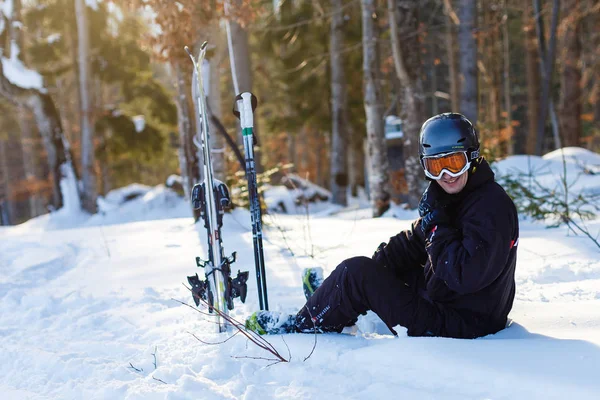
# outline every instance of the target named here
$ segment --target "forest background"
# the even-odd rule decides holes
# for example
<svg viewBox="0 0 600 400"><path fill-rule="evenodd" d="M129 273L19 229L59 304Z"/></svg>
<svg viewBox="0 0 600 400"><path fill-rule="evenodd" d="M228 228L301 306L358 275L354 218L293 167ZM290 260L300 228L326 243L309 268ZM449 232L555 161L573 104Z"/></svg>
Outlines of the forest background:
<svg viewBox="0 0 600 400"><path fill-rule="evenodd" d="M231 110L236 94L249 90L257 96L257 163L265 178L274 179L289 171L331 190L333 203L346 205L349 197L367 186L374 217L382 214L392 201L415 207L425 184L418 158L417 141L420 125L433 114L451 111L463 112L477 127L485 156L491 161L513 154L542 154L561 147L578 146L600 152L600 3L593 0L222 0L4 0L0 2L0 225L14 224L65 206L65 182L76 179L81 208L91 213L97 212L97 197L134 181L151 185L164 183L172 173L181 177L181 191L187 196L192 185L201 180L201 156L193 140L198 122L191 93L192 66L184 49L187 44L196 54L203 40L209 42L207 74L213 165L218 178L243 191L242 136Z"/></svg>

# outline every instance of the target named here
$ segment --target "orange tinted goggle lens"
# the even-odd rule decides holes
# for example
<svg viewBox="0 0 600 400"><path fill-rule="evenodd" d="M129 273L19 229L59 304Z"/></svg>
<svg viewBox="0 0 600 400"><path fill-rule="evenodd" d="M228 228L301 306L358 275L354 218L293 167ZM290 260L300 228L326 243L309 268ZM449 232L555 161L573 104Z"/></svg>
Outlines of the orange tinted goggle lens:
<svg viewBox="0 0 600 400"><path fill-rule="evenodd" d="M467 162L467 156L463 151L458 153L452 153L441 157L435 158L424 158L424 163L425 167L430 174L436 176L441 174L442 170L446 169L452 173L458 173L466 166Z"/></svg>

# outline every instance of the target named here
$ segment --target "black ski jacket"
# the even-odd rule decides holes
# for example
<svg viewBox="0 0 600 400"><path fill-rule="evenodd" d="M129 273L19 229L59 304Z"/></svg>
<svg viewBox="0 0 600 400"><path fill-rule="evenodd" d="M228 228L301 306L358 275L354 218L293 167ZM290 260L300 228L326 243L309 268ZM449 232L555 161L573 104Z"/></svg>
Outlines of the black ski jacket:
<svg viewBox="0 0 600 400"><path fill-rule="evenodd" d="M439 203L446 204L445 210L450 219L448 223L438 225L426 238L420 227L420 218L412 224L412 228L391 238L384 251L391 267L402 269L422 266L424 277L423 286L419 291L422 297L434 304L441 314L441 325L431 331L454 337L476 337L497 332L505 327L508 314L512 307L515 291L516 248L519 236L518 217L515 205L500 185L495 182L494 173L482 157L473 162L465 188L458 194L450 195L443 191L436 182L431 181L429 191L439 197Z"/></svg>

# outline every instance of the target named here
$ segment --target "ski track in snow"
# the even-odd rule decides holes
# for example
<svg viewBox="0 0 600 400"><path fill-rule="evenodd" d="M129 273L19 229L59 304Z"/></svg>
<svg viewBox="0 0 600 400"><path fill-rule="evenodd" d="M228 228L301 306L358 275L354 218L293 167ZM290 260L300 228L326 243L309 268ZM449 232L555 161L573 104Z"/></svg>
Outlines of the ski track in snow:
<svg viewBox="0 0 600 400"><path fill-rule="evenodd" d="M373 313L359 319L359 335L319 334L314 354L304 362L315 342L314 335L288 335L267 338L291 362L272 365L267 361L247 357L270 357L239 335L218 346L200 343L190 333L207 342L222 342L227 336L216 334L211 320L171 299L192 303L189 293L182 285L187 275L203 272L194 266L194 256L206 256L205 229L186 218L131 222L107 218L112 225L102 225L97 216L90 224L78 228L28 231L20 227L0 229L0 391L5 399L309 399L371 399L392 397L435 399L542 399L557 398L594 399L599 397L600 337L600 254L582 237L569 236L565 228L546 229L540 224L522 222L517 271L517 292L509 329L477 341L436 338L408 338L401 329L395 339ZM270 309L293 313L304 301L300 280L302 268L322 265L326 276L344 257L370 255L379 243L407 227L416 214L407 211L405 218L369 219L367 210L354 210L332 216L291 216L267 216L265 247ZM249 214L238 209L225 217L223 233L226 254L238 251L238 260L231 270L250 270L247 304L237 303L232 317L242 320L258 307ZM599 219L591 222L591 230L600 228Z"/></svg>

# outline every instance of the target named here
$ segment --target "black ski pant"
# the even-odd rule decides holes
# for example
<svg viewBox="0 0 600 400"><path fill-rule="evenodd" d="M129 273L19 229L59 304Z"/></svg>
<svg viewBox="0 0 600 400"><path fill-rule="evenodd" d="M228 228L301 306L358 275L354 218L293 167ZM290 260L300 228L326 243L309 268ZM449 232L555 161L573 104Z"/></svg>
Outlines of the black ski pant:
<svg viewBox="0 0 600 400"><path fill-rule="evenodd" d="M423 270L420 266L400 271L381 265L367 257L355 257L343 261L322 284L308 300L304 307L297 313L296 326L298 331L307 333L316 331L321 332L341 332L344 327L355 324L359 315L371 310L376 313L395 335L393 327L400 325L408 328L408 336L421 336L472 337L480 336L467 326L463 316L454 310L447 309L424 298L421 294L425 286Z"/></svg>

